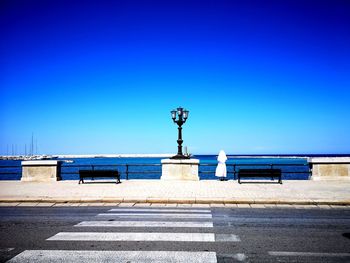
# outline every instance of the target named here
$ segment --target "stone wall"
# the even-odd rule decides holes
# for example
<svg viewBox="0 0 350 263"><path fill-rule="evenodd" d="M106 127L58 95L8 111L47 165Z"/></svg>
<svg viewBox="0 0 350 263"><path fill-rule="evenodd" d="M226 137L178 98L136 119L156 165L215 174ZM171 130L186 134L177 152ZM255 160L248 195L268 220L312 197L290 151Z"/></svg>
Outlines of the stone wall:
<svg viewBox="0 0 350 263"><path fill-rule="evenodd" d="M199 160L197 159L163 159L162 161L161 159L162 167L162 173L161 180L187 180L198 181L199 179L199 174L198 176L199 170Z"/></svg>
<svg viewBox="0 0 350 263"><path fill-rule="evenodd" d="M22 161L22 174L21 181L40 182L56 181L60 180L59 171L59 163L58 161L50 160L41 160L39 161Z"/></svg>
<svg viewBox="0 0 350 263"><path fill-rule="evenodd" d="M316 158L310 158L309 163L312 169L312 175L311 179L314 180L350 180L350 157L318 157Z"/></svg>

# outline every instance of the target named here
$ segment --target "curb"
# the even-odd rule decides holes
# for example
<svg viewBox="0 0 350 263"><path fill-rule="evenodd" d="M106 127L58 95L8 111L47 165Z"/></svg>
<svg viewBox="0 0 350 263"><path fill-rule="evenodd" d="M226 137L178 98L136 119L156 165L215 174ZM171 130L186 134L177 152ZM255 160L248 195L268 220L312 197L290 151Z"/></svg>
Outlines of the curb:
<svg viewBox="0 0 350 263"><path fill-rule="evenodd" d="M101 198L67 199L34 198L14 199L10 198L6 199L2 198L4 199L0 199L0 206L2 202L3 203L60 203L64 204L65 203L145 203L158 204L162 203L167 204L243 204L272 205L325 205L350 206L350 200L321 201L313 200L253 200L249 199L245 200L239 199L241 200L205 199L197 199L193 198L187 199L173 198L169 199L149 198L142 199L130 198Z"/></svg>

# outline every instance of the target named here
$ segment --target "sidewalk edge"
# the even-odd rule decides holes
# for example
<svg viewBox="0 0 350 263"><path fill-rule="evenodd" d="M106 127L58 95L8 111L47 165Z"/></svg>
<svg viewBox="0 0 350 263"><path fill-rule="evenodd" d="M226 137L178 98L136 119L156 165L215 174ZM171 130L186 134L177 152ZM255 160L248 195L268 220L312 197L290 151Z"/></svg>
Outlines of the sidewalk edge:
<svg viewBox="0 0 350 263"><path fill-rule="evenodd" d="M0 201L0 206L2 202L3 203L71 203L131 203L149 203L160 204L158 203L175 204L173 203L182 204L248 204L271 205L336 205L343 206L350 205L350 200L329 200L331 201L324 200L320 201L314 200L263 200L241 199L237 200L233 199L229 200L217 199L196 199L192 198L188 199L174 198L169 199L169 198L164 199L158 198L98 198L68 199L58 198L60 199L48 198L2 198Z"/></svg>

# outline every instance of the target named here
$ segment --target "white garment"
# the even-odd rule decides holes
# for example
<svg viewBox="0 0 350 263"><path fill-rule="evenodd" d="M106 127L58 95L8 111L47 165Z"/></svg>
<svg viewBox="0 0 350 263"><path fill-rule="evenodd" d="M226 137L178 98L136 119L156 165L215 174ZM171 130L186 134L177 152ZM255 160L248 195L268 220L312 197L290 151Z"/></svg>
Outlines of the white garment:
<svg viewBox="0 0 350 263"><path fill-rule="evenodd" d="M226 177L227 175L227 171L225 161L226 163L227 157L224 151L222 149L219 154L217 159L218 161L218 165L216 169L215 176L220 177Z"/></svg>

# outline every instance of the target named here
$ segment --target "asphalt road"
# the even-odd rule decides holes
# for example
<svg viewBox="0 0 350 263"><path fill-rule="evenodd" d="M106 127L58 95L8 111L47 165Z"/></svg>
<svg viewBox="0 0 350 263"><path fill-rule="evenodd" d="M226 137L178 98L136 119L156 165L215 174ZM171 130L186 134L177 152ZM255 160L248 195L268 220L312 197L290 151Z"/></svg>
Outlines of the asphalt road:
<svg viewBox="0 0 350 263"><path fill-rule="evenodd" d="M184 208L176 207L153 208L83 207L1 207L0 212L0 261L5 262L10 259L14 262L169 262L350 262L350 209L285 209L267 208L263 209L243 208Z"/></svg>

